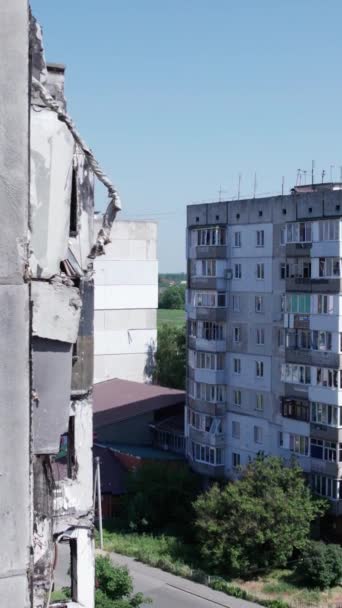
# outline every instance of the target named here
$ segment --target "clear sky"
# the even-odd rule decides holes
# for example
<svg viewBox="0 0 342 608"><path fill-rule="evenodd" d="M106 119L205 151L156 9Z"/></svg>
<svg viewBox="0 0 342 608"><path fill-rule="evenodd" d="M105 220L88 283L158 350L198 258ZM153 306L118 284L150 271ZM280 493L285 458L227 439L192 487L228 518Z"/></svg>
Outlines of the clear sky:
<svg viewBox="0 0 342 608"><path fill-rule="evenodd" d="M185 270L185 210L188 203L218 199L220 186L223 198L237 195L238 173L242 173L241 194L247 196L252 193L255 172L257 176L257 193L280 192L283 175L286 193L295 182L298 168L310 172L312 158L316 163L316 180L324 168L328 179L332 170L334 179L339 179L342 163L341 117L342 99L341 59L342 43L342 0L57 0L31 0L32 9L43 27L47 60L67 64L66 93L70 111L81 132L120 191L123 205L122 219L157 219L159 223L159 259L161 272ZM104 209L105 193L98 188L97 209Z"/></svg>

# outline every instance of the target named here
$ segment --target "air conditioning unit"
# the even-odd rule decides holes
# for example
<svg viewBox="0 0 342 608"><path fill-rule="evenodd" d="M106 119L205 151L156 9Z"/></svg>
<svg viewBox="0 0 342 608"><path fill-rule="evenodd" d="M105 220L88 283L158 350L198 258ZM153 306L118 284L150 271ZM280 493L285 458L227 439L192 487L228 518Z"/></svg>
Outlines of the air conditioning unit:
<svg viewBox="0 0 342 608"><path fill-rule="evenodd" d="M231 280L233 277L233 273L232 269L225 269L225 277L227 280Z"/></svg>

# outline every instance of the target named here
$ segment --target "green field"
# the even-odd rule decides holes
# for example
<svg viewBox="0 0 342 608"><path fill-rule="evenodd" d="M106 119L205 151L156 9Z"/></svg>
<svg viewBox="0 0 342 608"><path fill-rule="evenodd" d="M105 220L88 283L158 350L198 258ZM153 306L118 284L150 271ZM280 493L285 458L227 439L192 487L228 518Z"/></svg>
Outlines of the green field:
<svg viewBox="0 0 342 608"><path fill-rule="evenodd" d="M163 324L167 324L178 327L182 327L185 323L185 310L169 309L158 309L158 314L157 318L158 326L159 327Z"/></svg>

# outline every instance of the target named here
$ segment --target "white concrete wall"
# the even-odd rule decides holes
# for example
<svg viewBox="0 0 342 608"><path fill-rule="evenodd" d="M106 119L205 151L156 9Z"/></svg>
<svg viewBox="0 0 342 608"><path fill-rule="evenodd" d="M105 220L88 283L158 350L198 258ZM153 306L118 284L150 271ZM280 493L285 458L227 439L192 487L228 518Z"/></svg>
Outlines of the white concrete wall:
<svg viewBox="0 0 342 608"><path fill-rule="evenodd" d="M146 380L144 372L150 346L156 345L156 337L158 298L158 263L156 257L157 225L153 222L115 221L111 233L112 243L106 247L106 255L95 260L95 373L95 383L115 377L142 382Z"/></svg>

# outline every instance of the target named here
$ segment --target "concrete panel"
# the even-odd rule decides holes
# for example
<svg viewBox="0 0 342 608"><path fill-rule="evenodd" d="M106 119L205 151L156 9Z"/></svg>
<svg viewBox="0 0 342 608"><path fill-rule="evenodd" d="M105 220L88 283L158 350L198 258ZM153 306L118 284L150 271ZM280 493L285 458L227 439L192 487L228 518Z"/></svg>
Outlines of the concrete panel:
<svg viewBox="0 0 342 608"><path fill-rule="evenodd" d="M89 164L82 151L77 146L76 153L77 162L76 171L77 212L77 228L76 233L71 236L69 240L69 245L72 252L83 270L87 271L91 262L88 256L90 253L94 243L94 176L90 168Z"/></svg>
<svg viewBox="0 0 342 608"><path fill-rule="evenodd" d="M71 344L53 340L42 339L35 337L32 343L32 362L33 374L32 385L34 397L33 402L33 449L36 454L51 454L58 453L60 445L60 435L68 431L69 408L71 385L71 374L72 348Z"/></svg>
<svg viewBox="0 0 342 608"><path fill-rule="evenodd" d="M323 209L325 217L338 216L342 216L342 191L340 190L338 191L328 191L324 192L324 198Z"/></svg>
<svg viewBox="0 0 342 608"><path fill-rule="evenodd" d="M157 243L153 240L129 240L113 240L110 246L110 253L107 259L118 260L157 260ZM106 246L106 257L107 255L108 246Z"/></svg>
<svg viewBox="0 0 342 608"><path fill-rule="evenodd" d="M109 379L116 378L124 379L137 382L146 382L147 378L145 374L145 371L147 359L147 353L133 353L131 354L124 354L96 355L94 361L94 381L95 383L104 381Z"/></svg>
<svg viewBox="0 0 342 608"><path fill-rule="evenodd" d="M156 309L158 306L158 285L116 285L114 286L97 286L95 293L95 309L135 309L138 307L144 309L149 308Z"/></svg>
<svg viewBox="0 0 342 608"><path fill-rule="evenodd" d="M273 241L273 228L272 224L261 224L252 224L230 227L228 229L228 237L230 256L233 258L248 258L259 259L267 257L272 257L273 253L272 249ZM264 247L257 247L257 231L261 230L264 230ZM234 247L234 232L240 232L241 236L241 247Z"/></svg>
<svg viewBox="0 0 342 608"><path fill-rule="evenodd" d="M77 394L83 394L87 392L91 389L93 378L94 344L94 325L93 321L94 305L94 285L92 280L88 281L81 281L80 288L82 303L79 331L76 344L74 351L72 375L72 391L73 395Z"/></svg>
<svg viewBox="0 0 342 608"><path fill-rule="evenodd" d="M143 330L121 330L115 331L95 332L95 356L102 354L119 354L146 353L150 344L156 342L157 336L157 330Z"/></svg>
<svg viewBox="0 0 342 608"><path fill-rule="evenodd" d="M199 205L187 205L187 226L194 226L198 225L199 226L207 224L207 210L208 204L201 204Z"/></svg>
<svg viewBox="0 0 342 608"><path fill-rule="evenodd" d="M157 222L147 221L132 221L116 220L113 224L111 231L111 235L112 243L108 247L108 255L111 260L111 247L114 242L120 240L152 240L157 241L157 229L158 227Z"/></svg>
<svg viewBox="0 0 342 608"><path fill-rule="evenodd" d="M249 223L264 222L272 222L273 198L256 198L250 200L249 205Z"/></svg>
<svg viewBox="0 0 342 608"><path fill-rule="evenodd" d="M271 258L261 257L254 257L253 259L249 258L234 258L231 263L233 273L233 277L230 282L231 286L231 291L266 293L272 293L272 262ZM264 263L264 279L261 280L257 278L257 263ZM241 279L234 279L234 268L235 264L241 264Z"/></svg>
<svg viewBox="0 0 342 608"><path fill-rule="evenodd" d="M310 219L316 217L321 217L323 214L323 203L325 192L313 192L311 193L307 193L299 194L295 195L296 208L297 212L297 219Z"/></svg>
<svg viewBox="0 0 342 608"><path fill-rule="evenodd" d="M57 340L64 342L75 343L77 338L82 304L79 294L79 290L59 283L37 282L32 282L31 294L33 302L33 312L32 329L33 335L52 340Z"/></svg>
<svg viewBox="0 0 342 608"><path fill-rule="evenodd" d="M154 285L158 284L158 261L142 261L138 260L124 261L111 261L105 255L95 261L95 285L120 285L124 284L129 285Z"/></svg>
<svg viewBox="0 0 342 608"><path fill-rule="evenodd" d="M218 202L216 203L212 203L207 206L207 218L208 224L215 225L226 224L228 219L227 206L230 203L224 202Z"/></svg>
<svg viewBox="0 0 342 608"><path fill-rule="evenodd" d="M229 384L234 387L240 387L251 388L257 391L271 390L271 357L252 355L227 353L229 372ZM264 365L264 373L263 377L256 377L256 361L262 361ZM241 359L241 374L234 374L233 360L235 358Z"/></svg>
<svg viewBox="0 0 342 608"><path fill-rule="evenodd" d="M56 113L42 107L38 113L34 108L31 114L31 222L32 230L30 247L32 252L30 260L31 268L34 276L40 278L48 278L59 273L60 262L67 258L72 176L72 162L74 150L74 140L69 130L64 123L59 120Z"/></svg>
<svg viewBox="0 0 342 608"><path fill-rule="evenodd" d="M157 325L157 309L123 309L121 310L95 310L94 323L96 331L133 329L156 329Z"/></svg>
<svg viewBox="0 0 342 608"><path fill-rule="evenodd" d="M273 223L280 224L284 222L291 222L296 221L297 217L296 210L296 206L294 202L294 196L279 196L273 198Z"/></svg>

